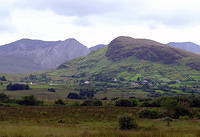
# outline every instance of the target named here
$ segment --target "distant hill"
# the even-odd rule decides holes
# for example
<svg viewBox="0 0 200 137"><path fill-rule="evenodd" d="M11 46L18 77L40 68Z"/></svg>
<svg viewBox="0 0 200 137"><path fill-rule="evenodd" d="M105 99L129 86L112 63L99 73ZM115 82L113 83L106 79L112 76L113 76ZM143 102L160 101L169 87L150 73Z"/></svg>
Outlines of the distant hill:
<svg viewBox="0 0 200 137"><path fill-rule="evenodd" d="M130 37L126 37L122 36L112 40L108 46L100 49L98 51L90 53L89 55L73 60L67 62L59 66L57 70L52 72L54 74L48 73L50 76L56 75L56 77L62 76L63 79L67 78L74 79L82 79L96 81L112 81L114 78L119 79L126 81L134 81L139 75L145 79L153 79L159 81L167 81L181 79L187 79L187 77L194 76L193 72L199 74L200 68L200 56L195 54L171 47L161 43L152 40L144 39L135 39Z"/></svg>
<svg viewBox="0 0 200 137"><path fill-rule="evenodd" d="M100 45L97 45L88 49L90 49L90 51L95 51L101 48L103 48L107 46L108 45L102 44L98 44Z"/></svg>
<svg viewBox="0 0 200 137"><path fill-rule="evenodd" d="M67 39L63 41L48 41L36 40L26 39L22 39L2 46L0 46L0 72L3 73L22 73L38 71L45 70L51 68L55 68L57 67L64 62L81 56L84 56L90 53L90 50L85 46L76 40L74 39Z"/></svg>
<svg viewBox="0 0 200 137"><path fill-rule="evenodd" d="M171 42L166 45L168 45L172 47L178 48L186 51L196 53L200 53L200 45L198 45L194 43L190 42Z"/></svg>

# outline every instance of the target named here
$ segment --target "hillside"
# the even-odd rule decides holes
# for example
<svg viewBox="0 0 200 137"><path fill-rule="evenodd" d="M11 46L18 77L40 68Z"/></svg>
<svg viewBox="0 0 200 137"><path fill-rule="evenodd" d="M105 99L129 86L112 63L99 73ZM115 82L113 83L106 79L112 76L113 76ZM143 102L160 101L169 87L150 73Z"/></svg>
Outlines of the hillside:
<svg viewBox="0 0 200 137"><path fill-rule="evenodd" d="M147 66L148 66L149 63L151 67L155 66L159 66L174 68L172 67L177 65L177 66L181 65L188 69L195 70L193 71L199 70L200 63L199 62L200 56L174 48L168 46L151 40L145 39L134 39L130 37L119 37L111 41L111 42L108 47L98 50L93 53L89 54L88 56L67 62L61 65L64 66L62 67L77 69L77 73L78 73L89 70L90 68L89 75L97 69L98 69L98 73L102 73L111 70L111 71L115 71L119 69L120 67L125 66L122 68L128 69L129 65L132 67L140 67L136 65L142 64L142 67ZM154 71L163 71L161 70L163 69L159 70L155 68ZM135 73L138 71L135 72L133 68L133 72ZM140 70L143 71L143 69Z"/></svg>
<svg viewBox="0 0 200 137"><path fill-rule="evenodd" d="M50 71L45 73L48 78L56 83L62 82L63 83L69 83L73 85L87 84L92 85L99 90L107 91L105 89L111 89L108 91L128 91L143 94L153 94L154 96L166 94L184 94L194 92L200 92L200 90L198 87L200 78L199 65L199 61L200 57L198 55L178 49L174 48L168 46L151 40L143 39L135 39L128 37L118 37L112 41L108 46L95 51L84 57L80 57L80 58L69 61L59 66L57 70ZM151 87L150 89L146 90L146 84Z"/></svg>
<svg viewBox="0 0 200 137"><path fill-rule="evenodd" d="M196 53L200 53L200 46L194 43L190 42L171 42L166 45L168 45L172 47L181 49L189 52Z"/></svg>
<svg viewBox="0 0 200 137"><path fill-rule="evenodd" d="M1 46L0 47L0 72L3 73L22 73L38 71L44 70L57 67L64 62L78 57L87 55L90 52L88 48L76 40L74 39L69 39L62 41L46 41L36 40L26 39L22 39L12 43Z"/></svg>

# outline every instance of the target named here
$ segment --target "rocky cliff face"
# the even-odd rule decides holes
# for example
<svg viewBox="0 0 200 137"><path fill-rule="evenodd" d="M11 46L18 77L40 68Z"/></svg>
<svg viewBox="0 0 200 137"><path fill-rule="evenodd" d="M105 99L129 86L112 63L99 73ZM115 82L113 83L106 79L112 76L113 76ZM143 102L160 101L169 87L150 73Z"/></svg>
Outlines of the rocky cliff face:
<svg viewBox="0 0 200 137"><path fill-rule="evenodd" d="M90 50L85 46L76 40L74 39L68 39L64 41L46 41L36 40L26 39L22 39L15 42L1 46L0 47L0 72L9 73L21 73L37 71L53 68L57 67L64 62L81 56L84 56L90 53Z"/></svg>

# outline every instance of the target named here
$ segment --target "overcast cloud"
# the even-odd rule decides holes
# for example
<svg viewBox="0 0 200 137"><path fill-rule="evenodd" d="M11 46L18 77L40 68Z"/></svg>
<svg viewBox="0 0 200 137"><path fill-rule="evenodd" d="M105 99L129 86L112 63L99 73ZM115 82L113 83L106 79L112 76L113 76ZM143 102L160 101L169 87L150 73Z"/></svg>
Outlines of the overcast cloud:
<svg viewBox="0 0 200 137"><path fill-rule="evenodd" d="M200 24L200 2L196 0L120 0L48 0L0 0L0 45L22 38L27 38L49 40L63 40L71 37L75 38L84 44L89 47L102 43L109 43L114 38L121 35L128 35L137 38L146 38L153 39L160 42L165 43L172 41L191 41L200 44L199 34Z"/></svg>

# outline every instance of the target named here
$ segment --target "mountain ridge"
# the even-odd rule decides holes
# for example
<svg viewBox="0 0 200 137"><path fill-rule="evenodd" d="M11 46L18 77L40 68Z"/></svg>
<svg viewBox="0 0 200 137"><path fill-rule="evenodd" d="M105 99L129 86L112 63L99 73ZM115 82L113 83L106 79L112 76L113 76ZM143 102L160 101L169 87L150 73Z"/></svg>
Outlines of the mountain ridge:
<svg viewBox="0 0 200 137"><path fill-rule="evenodd" d="M192 42L170 42L166 44L172 47L178 48L186 51L194 53L198 53L199 55L200 51L200 45L196 44Z"/></svg>
<svg viewBox="0 0 200 137"><path fill-rule="evenodd" d="M47 41L39 40L25 39L21 39L11 43L0 46L0 59L5 57L6 55L7 59L7 64L5 61L2 65L0 61L0 72L7 73L23 73L36 71L47 70L45 69L55 68L66 61L69 60L82 56L84 56L90 53L90 50L85 46L76 40L77 39L70 38L63 41ZM22 58L18 61L23 60L25 62L30 62L33 64L30 67L22 63L19 63L14 59L15 57ZM16 70L13 68L22 68L21 70L17 69ZM35 67L31 68L33 65Z"/></svg>

